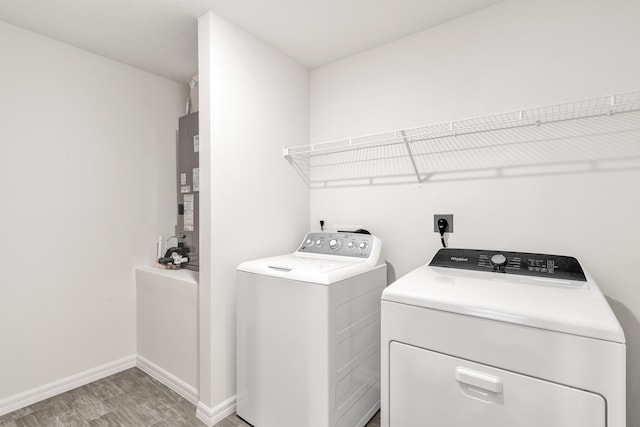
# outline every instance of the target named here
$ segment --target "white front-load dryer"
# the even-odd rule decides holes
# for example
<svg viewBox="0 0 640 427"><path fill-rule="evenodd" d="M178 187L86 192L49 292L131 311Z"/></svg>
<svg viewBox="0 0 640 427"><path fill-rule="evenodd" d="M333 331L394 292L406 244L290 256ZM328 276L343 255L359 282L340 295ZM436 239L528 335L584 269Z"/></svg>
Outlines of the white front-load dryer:
<svg viewBox="0 0 640 427"><path fill-rule="evenodd" d="M386 284L386 268L380 239L372 235L355 233L309 233L295 253L241 263L237 272L237 415L256 427L362 427L378 411L380 403L380 296Z"/></svg>
<svg viewBox="0 0 640 427"><path fill-rule="evenodd" d="M429 264L407 274L388 287L382 295L382 384L381 423L383 427L625 427L625 339L622 329L595 282L581 267L576 258L543 254L453 249L441 249Z"/></svg>

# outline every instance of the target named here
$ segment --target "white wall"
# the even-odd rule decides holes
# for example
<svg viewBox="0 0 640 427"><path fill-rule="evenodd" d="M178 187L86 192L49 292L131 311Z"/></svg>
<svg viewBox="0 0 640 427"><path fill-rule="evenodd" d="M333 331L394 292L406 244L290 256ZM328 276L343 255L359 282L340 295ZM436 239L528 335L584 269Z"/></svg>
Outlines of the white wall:
<svg viewBox="0 0 640 427"><path fill-rule="evenodd" d="M0 178L4 184L0 217L3 255L0 259L0 339L2 343L0 370L0 400L136 354L134 266L151 262L155 255L155 243L159 234L169 235L175 222L175 131L187 94L187 87L0 22L0 118Z"/></svg>
<svg viewBox="0 0 640 427"><path fill-rule="evenodd" d="M198 272L186 269L176 270L164 270L149 266L142 266L135 269L136 281L137 354L137 366L172 388L193 403L198 403Z"/></svg>
<svg viewBox="0 0 640 427"><path fill-rule="evenodd" d="M308 144L308 70L254 37L213 14L209 13L199 19L200 138L201 196L201 252L203 260L200 273L200 409L214 417L224 412L224 402L232 402L235 391L235 269L241 261L293 251L308 230L309 191L282 156L283 146Z"/></svg>
<svg viewBox="0 0 640 427"><path fill-rule="evenodd" d="M640 3L623 0L609 1L547 0L534 2L511 0L434 28L326 66L311 72L311 143L467 118L639 89L640 59L633 51L634 42L639 40ZM640 291L635 267L640 264L640 225L637 219L640 206L640 173L637 158L625 168L567 174L536 174L529 176L435 182L418 185L404 185L312 190L310 220L315 228L322 214L330 227L336 224L362 224L383 239L385 254L394 271L393 279L428 261L440 245L432 223L434 213L454 213L455 233L449 236L450 246L535 251L577 256L601 286L623 326L628 342L628 426L640 425L640 355Z"/></svg>

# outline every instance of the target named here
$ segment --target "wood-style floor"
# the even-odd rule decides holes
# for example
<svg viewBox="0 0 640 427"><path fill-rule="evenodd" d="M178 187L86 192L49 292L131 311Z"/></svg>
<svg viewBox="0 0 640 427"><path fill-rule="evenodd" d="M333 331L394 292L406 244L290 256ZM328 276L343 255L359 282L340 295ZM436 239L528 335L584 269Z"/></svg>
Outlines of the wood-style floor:
<svg viewBox="0 0 640 427"><path fill-rule="evenodd" d="M132 368L5 415L0 417L0 427L128 427L204 427L204 423L197 419L195 406L170 389L138 369ZM220 422L214 427L245 427L250 426L233 414ZM379 413L365 427L380 427Z"/></svg>

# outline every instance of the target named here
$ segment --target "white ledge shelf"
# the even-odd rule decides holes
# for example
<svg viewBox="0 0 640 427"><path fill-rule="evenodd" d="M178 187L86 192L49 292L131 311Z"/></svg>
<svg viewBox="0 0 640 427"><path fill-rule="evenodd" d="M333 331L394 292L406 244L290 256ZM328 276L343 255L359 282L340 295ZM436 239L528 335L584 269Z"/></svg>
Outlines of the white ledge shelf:
<svg viewBox="0 0 640 427"><path fill-rule="evenodd" d="M602 166L603 162L627 161L640 158L640 91L621 94L426 126L309 145L284 148L284 156L309 186L314 188L402 183L498 176L510 173L532 173L535 168L548 169L554 165L576 171Z"/></svg>

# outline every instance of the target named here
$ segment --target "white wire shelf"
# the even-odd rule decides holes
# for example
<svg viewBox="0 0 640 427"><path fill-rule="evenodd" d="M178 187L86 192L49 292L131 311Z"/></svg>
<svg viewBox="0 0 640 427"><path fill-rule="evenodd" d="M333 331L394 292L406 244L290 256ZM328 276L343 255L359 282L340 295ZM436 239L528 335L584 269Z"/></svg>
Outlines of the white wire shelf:
<svg viewBox="0 0 640 427"><path fill-rule="evenodd" d="M457 121L309 145L284 148L284 156L311 188L346 185L366 185L414 182L422 183L439 176L484 171L499 172L505 168L543 166L640 158L640 91L626 93Z"/></svg>

